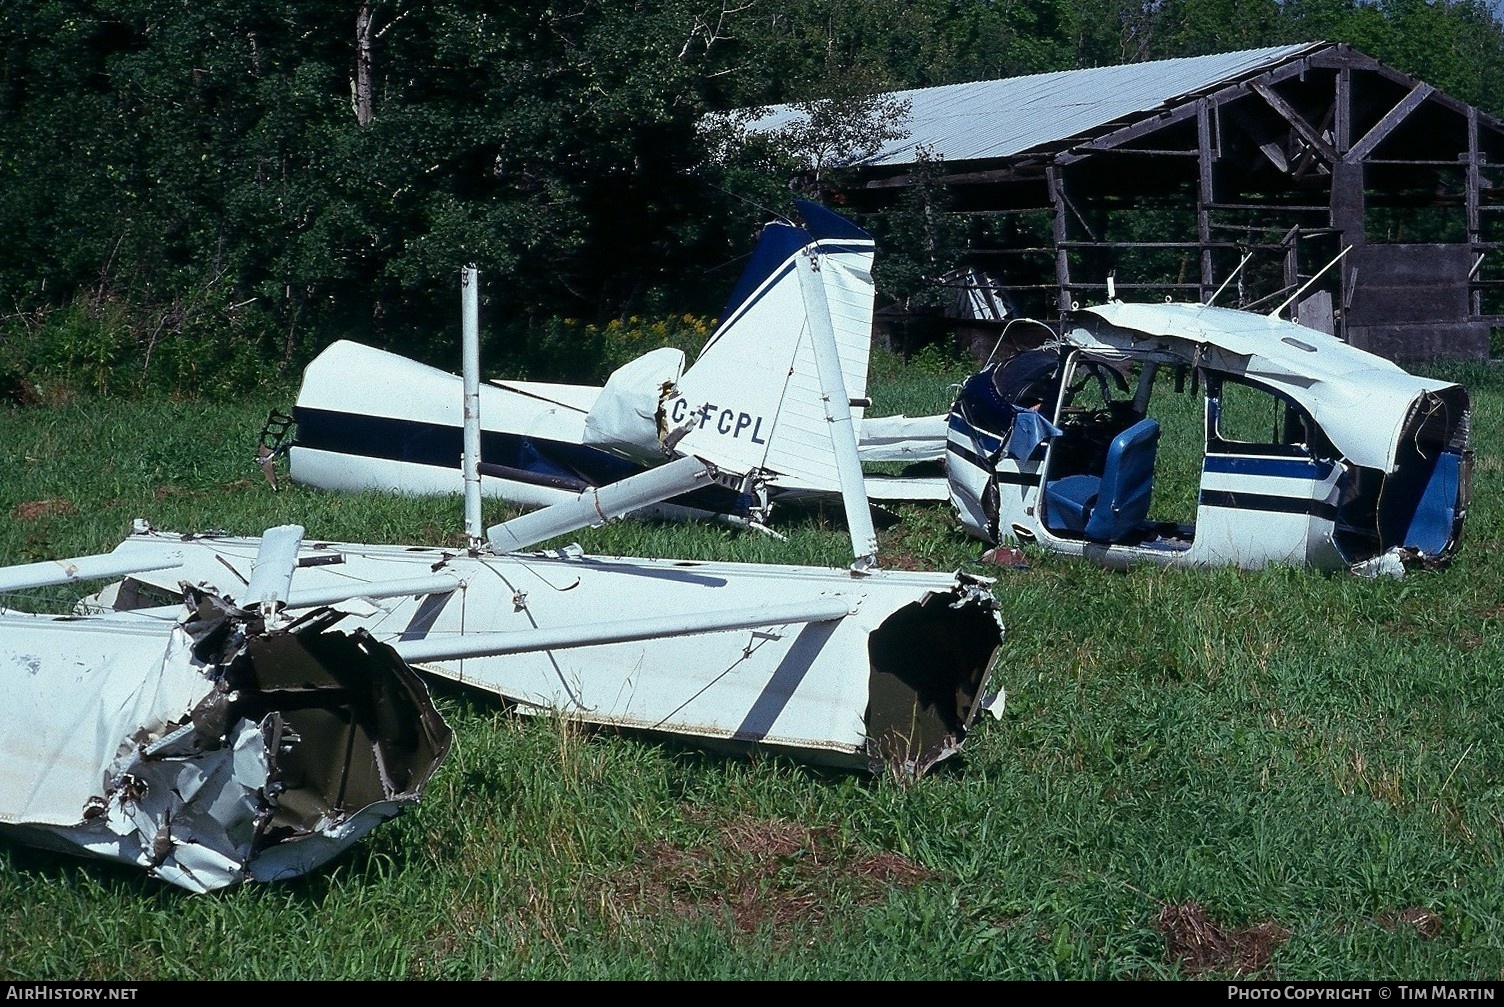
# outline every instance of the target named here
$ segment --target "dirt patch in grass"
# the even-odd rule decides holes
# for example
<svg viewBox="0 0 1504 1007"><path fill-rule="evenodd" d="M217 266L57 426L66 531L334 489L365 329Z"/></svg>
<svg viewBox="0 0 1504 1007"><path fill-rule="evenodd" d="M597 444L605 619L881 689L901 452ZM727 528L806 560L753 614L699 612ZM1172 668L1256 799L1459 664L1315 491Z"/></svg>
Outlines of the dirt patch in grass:
<svg viewBox="0 0 1504 1007"><path fill-rule="evenodd" d="M1504 605L1493 605L1486 607L1472 609L1472 614L1475 620L1480 623L1492 623L1497 624L1504 620ZM1485 638L1483 634L1475 630L1466 630L1457 637L1458 644L1465 650L1472 650L1484 644Z"/></svg>
<svg viewBox="0 0 1504 1007"><path fill-rule="evenodd" d="M881 564L891 569L904 570L916 570L923 569L925 564L920 552L921 544L917 542L911 530L899 526L879 534Z"/></svg>
<svg viewBox="0 0 1504 1007"><path fill-rule="evenodd" d="M1001 546L984 551L978 559L979 564L1015 569L1028 569L1030 565L1028 560L1021 548Z"/></svg>
<svg viewBox="0 0 1504 1007"><path fill-rule="evenodd" d="M1259 972L1268 966L1275 950L1289 939L1289 931L1270 920L1248 927L1230 930L1218 924L1199 903L1190 902L1163 906L1156 926L1165 937L1168 961L1179 964L1186 975L1194 976L1209 972L1240 977Z"/></svg>
<svg viewBox="0 0 1504 1007"><path fill-rule="evenodd" d="M50 498L23 502L16 505L11 512L12 519L19 522L29 522L48 517L70 515L76 513L76 507L70 500L59 498Z"/></svg>
<svg viewBox="0 0 1504 1007"><path fill-rule="evenodd" d="M624 878L618 897L634 904L638 914L727 920L738 933L752 933L766 929L781 941L806 940L827 927L834 911L878 903L892 887L909 888L935 876L932 871L899 854L860 848L841 840L834 828L809 826L783 820L764 820L744 816L715 824L704 843L687 848L662 840L641 851L637 867Z"/></svg>

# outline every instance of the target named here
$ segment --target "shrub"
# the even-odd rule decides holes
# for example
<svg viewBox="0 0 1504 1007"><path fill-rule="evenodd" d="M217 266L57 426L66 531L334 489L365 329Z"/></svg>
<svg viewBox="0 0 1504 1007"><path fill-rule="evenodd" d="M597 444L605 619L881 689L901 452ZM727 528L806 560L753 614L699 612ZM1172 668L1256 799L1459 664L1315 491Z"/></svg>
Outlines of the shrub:
<svg viewBox="0 0 1504 1007"><path fill-rule="evenodd" d="M64 401L82 392L103 395L153 391L185 396L226 394L262 386L291 362L271 336L270 317L252 302L235 303L211 285L163 303L132 303L105 288L79 295L65 305L15 313L0 322L0 396L17 403Z"/></svg>

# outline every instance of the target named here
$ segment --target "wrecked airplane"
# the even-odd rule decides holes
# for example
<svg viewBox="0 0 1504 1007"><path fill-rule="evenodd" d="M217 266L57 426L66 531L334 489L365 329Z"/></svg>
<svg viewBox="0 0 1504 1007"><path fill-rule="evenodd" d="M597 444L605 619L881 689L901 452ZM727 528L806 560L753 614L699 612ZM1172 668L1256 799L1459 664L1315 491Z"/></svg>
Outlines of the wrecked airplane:
<svg viewBox="0 0 1504 1007"><path fill-rule="evenodd" d="M714 422L689 422L668 432L677 457L486 528L481 519L484 409L479 373L477 293L473 266L462 271L463 374L449 390L460 419L460 469L447 471L446 493L463 487L468 549L443 549L325 542L302 547L287 605L333 605L354 625L430 674L494 693L526 712L560 714L581 722L688 738L716 747L777 752L832 765L920 774L957 751L980 710L1000 711L1004 694L989 681L1003 630L987 582L959 574L880 570L836 324L825 295L826 253L801 243L798 255L780 261L779 297L797 298L800 326L781 329L786 353L809 355L803 396L814 413L789 423L767 421L765 442ZM773 459L820 461L820 477L845 508L853 558L848 569L586 556L575 549L528 553L543 542L707 488L741 489L761 483ZM260 547L255 539L161 533L142 525L116 549L120 563L139 570L90 601L97 610L150 614L179 580L233 595ZM660 422L682 401L688 417L715 414L708 401L746 403L731 385L668 384L655 410L637 413L640 429L661 436Z"/></svg>
<svg viewBox="0 0 1504 1007"><path fill-rule="evenodd" d="M198 891L310 871L415 798L448 749L449 735L411 669L494 693L522 711L644 731L736 750L778 752L813 762L917 776L956 753L981 710L1000 715L1004 694L990 679L1003 631L987 581L962 575L881 570L857 435L859 413L839 339L852 331L845 302L828 296L855 229L845 224L833 249L802 231L788 239L738 315L758 327L760 345L734 338L716 368L599 392L610 409L586 408L581 423L597 441L654 462L600 483L560 481L543 507L482 529L483 432L474 267L462 271L463 376L431 388L434 408L456 424L457 467L387 457L404 473L436 469L443 492L464 491L467 549L304 541L301 528L274 529L260 538L158 532L142 521L112 554L0 571L0 591L120 576L65 617L5 613L0 658L31 691L0 718L6 765L0 781L0 827L19 840L140 864L156 876ZM846 570L524 552L552 538L707 490L756 496L769 486L839 494L854 557ZM365 414L303 415L299 428L355 430L355 443L376 444L393 432ZM348 455L294 446L293 475L313 469L361 483ZM745 369L764 352L791 362L778 381L746 382Z"/></svg>
<svg viewBox="0 0 1504 1007"><path fill-rule="evenodd" d="M717 328L691 367L677 348L656 348L616 370L602 387L495 379L481 384L480 474L483 494L527 506L545 506L630 476L685 453L677 441L692 429L698 439L717 438L759 476L746 486L704 486L648 509L653 516L716 516L762 524L774 499L839 492L826 445L824 392L809 331L813 314L825 317L834 334L841 378L862 462L938 462L944 451L944 417L865 416L873 309L873 240L867 232L816 204L800 202L802 225L778 220L766 226ZM276 419L262 435L267 452L286 453L293 482L332 491L387 490L424 494L455 493L462 449L460 376L354 342L340 341L327 348L307 366L290 422ZM866 494L875 501L946 499L944 476L909 478L868 473ZM819 261L814 285L801 280L798 262Z"/></svg>
<svg viewBox="0 0 1504 1007"><path fill-rule="evenodd" d="M1000 711L1003 697L989 677L1002 632L987 582L955 574L876 570L859 573L825 568L588 556L571 549L543 555L312 541L300 551L288 599L290 611L326 604L341 613L345 624L389 646L419 671L500 696L525 714L560 714L583 723L642 731L733 751L782 753L808 762L865 770L890 766L916 776L957 751L980 710ZM164 556L180 557L174 566L132 574L89 600L91 609L153 616L178 580L231 590L252 567L257 539L164 533L141 525L114 553L128 566L157 567Z"/></svg>
<svg viewBox="0 0 1504 1007"><path fill-rule="evenodd" d="M0 715L0 833L22 843L136 864L161 879L195 891L295 876L319 867L417 798L450 747L450 736L413 669L503 698L523 713L561 715L582 723L632 729L734 752L771 751L820 764L917 776L957 753L980 711L999 715L1005 698L990 676L1003 631L986 581L961 575L590 557L569 549L550 555L501 555L483 546L460 550L302 541L301 529L273 529L260 539L162 533L142 523L112 554L0 570L0 592L120 576L64 617L0 610L0 662L24 687ZM513 542L549 532L535 522L503 533ZM578 520L566 507L537 512L564 526ZM626 598L633 615L612 619Z"/></svg>
<svg viewBox="0 0 1504 1007"><path fill-rule="evenodd" d="M1276 563L1397 575L1407 566L1443 564L1457 549L1471 493L1470 402L1465 387L1421 377L1326 334L1271 316L1199 304L1114 302L1070 312L1053 343L987 367L966 381L950 413L946 467L952 500L968 533L994 544L1029 543L1114 566L1136 562L1257 568Z"/></svg>
<svg viewBox="0 0 1504 1007"><path fill-rule="evenodd" d="M137 864L155 876L196 891L306 873L418 797L451 743L414 670L496 694L521 711L690 740L710 747L781 753L823 764L917 776L956 754L981 710L1000 716L1004 695L990 680L1003 631L987 581L958 574L880 571L850 402L823 275L833 271L820 251L803 246L785 265L804 320L782 349L809 357L804 417L774 422L787 399L756 405L725 383L663 385L656 410L623 422L629 441L681 408L685 421L665 433L676 456L485 529L481 522L481 414L475 270L463 270L463 375L449 390L459 416L459 463L445 492L463 488L467 549L306 541L296 525L271 530L259 538L157 532L142 520L112 554L0 569L0 592L118 577L63 617L0 611L0 663L26 688L0 715L0 831L18 841ZM845 506L853 559L847 570L523 552L547 540L703 489L746 490L768 482L770 458L820 459L820 478ZM765 418L724 429L710 396Z"/></svg>
<svg viewBox="0 0 1504 1007"><path fill-rule="evenodd" d="M340 614L316 607L291 620L283 607L302 530L288 527L270 530L246 564L240 606L209 590L173 583L161 595L172 603L146 617L112 614L53 616L0 610L0 663L13 687L0 713L0 834L23 844L137 865L160 880L197 892L298 876L318 868L418 799L450 748L451 735L417 674L390 649L362 630L335 631ZM84 578L146 572L141 563L107 556L0 569L0 592L76 582ZM184 556L167 552L144 565L168 570Z"/></svg>

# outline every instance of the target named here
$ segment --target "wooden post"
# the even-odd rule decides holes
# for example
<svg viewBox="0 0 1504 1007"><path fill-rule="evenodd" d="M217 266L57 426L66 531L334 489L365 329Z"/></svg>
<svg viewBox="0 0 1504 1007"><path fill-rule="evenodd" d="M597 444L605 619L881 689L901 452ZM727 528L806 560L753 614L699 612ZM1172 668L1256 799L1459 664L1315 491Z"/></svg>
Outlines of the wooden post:
<svg viewBox="0 0 1504 1007"><path fill-rule="evenodd" d="M1329 225L1339 231L1339 247L1352 246L1358 253L1342 265L1338 288L1340 309L1337 313L1336 334L1341 338L1350 340L1348 329L1348 312L1357 279L1356 273L1365 240L1365 226L1364 167L1362 157L1352 159L1351 107L1352 103L1352 75L1350 66L1342 66L1336 80L1335 127L1336 148L1339 158L1332 166Z"/></svg>
<svg viewBox="0 0 1504 1007"><path fill-rule="evenodd" d="M1197 205L1198 239L1200 246L1200 283L1199 300L1204 304L1212 293L1215 284L1214 267L1210 245L1211 237L1209 204L1215 202L1213 179L1213 166L1211 109L1207 100L1203 98L1198 101L1197 116L1198 148L1198 188Z"/></svg>
<svg viewBox="0 0 1504 1007"><path fill-rule="evenodd" d="M1481 217L1479 205L1480 175L1480 165L1478 109L1470 104L1468 110L1468 159L1466 177L1466 220L1467 236L1475 256L1478 252L1481 239ZM1481 288L1470 284L1469 297L1470 313L1475 317L1482 314Z"/></svg>
<svg viewBox="0 0 1504 1007"><path fill-rule="evenodd" d="M1055 251L1058 293L1058 311L1062 315L1071 309L1070 282L1068 252L1065 243L1068 239L1066 224L1067 207L1063 189L1063 180L1060 168L1053 165L1046 168L1046 180L1053 213L1053 236Z"/></svg>

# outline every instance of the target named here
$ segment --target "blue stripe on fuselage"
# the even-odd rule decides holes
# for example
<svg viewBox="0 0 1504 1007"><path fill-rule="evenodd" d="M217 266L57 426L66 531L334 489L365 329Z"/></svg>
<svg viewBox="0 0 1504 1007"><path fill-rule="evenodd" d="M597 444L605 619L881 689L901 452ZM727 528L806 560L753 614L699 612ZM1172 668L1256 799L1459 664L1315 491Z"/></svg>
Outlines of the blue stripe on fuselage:
<svg viewBox="0 0 1504 1007"><path fill-rule="evenodd" d="M1238 456L1218 454L1207 454L1203 468L1208 472L1257 477L1274 477L1323 481L1329 477L1335 464L1331 461L1302 458L1283 458L1264 456Z"/></svg>
<svg viewBox="0 0 1504 1007"><path fill-rule="evenodd" d="M459 471L463 452L463 428L437 423L295 406L296 434L293 446L350 456L387 460ZM481 459L545 477L563 477L599 487L645 471L644 466L590 446L492 430L481 430ZM674 498L667 502L733 514L746 514L750 498L724 487L712 484ZM456 481L456 493L463 485Z"/></svg>
<svg viewBox="0 0 1504 1007"><path fill-rule="evenodd" d="M1001 439L974 426L962 416L954 412L950 414L948 423L949 429L972 440L980 447L989 453L996 453L1002 446Z"/></svg>
<svg viewBox="0 0 1504 1007"><path fill-rule="evenodd" d="M1313 499L1260 494L1243 491L1224 491L1202 490L1199 496L1199 504L1203 506L1235 510L1304 515L1335 522L1338 508L1331 504Z"/></svg>

